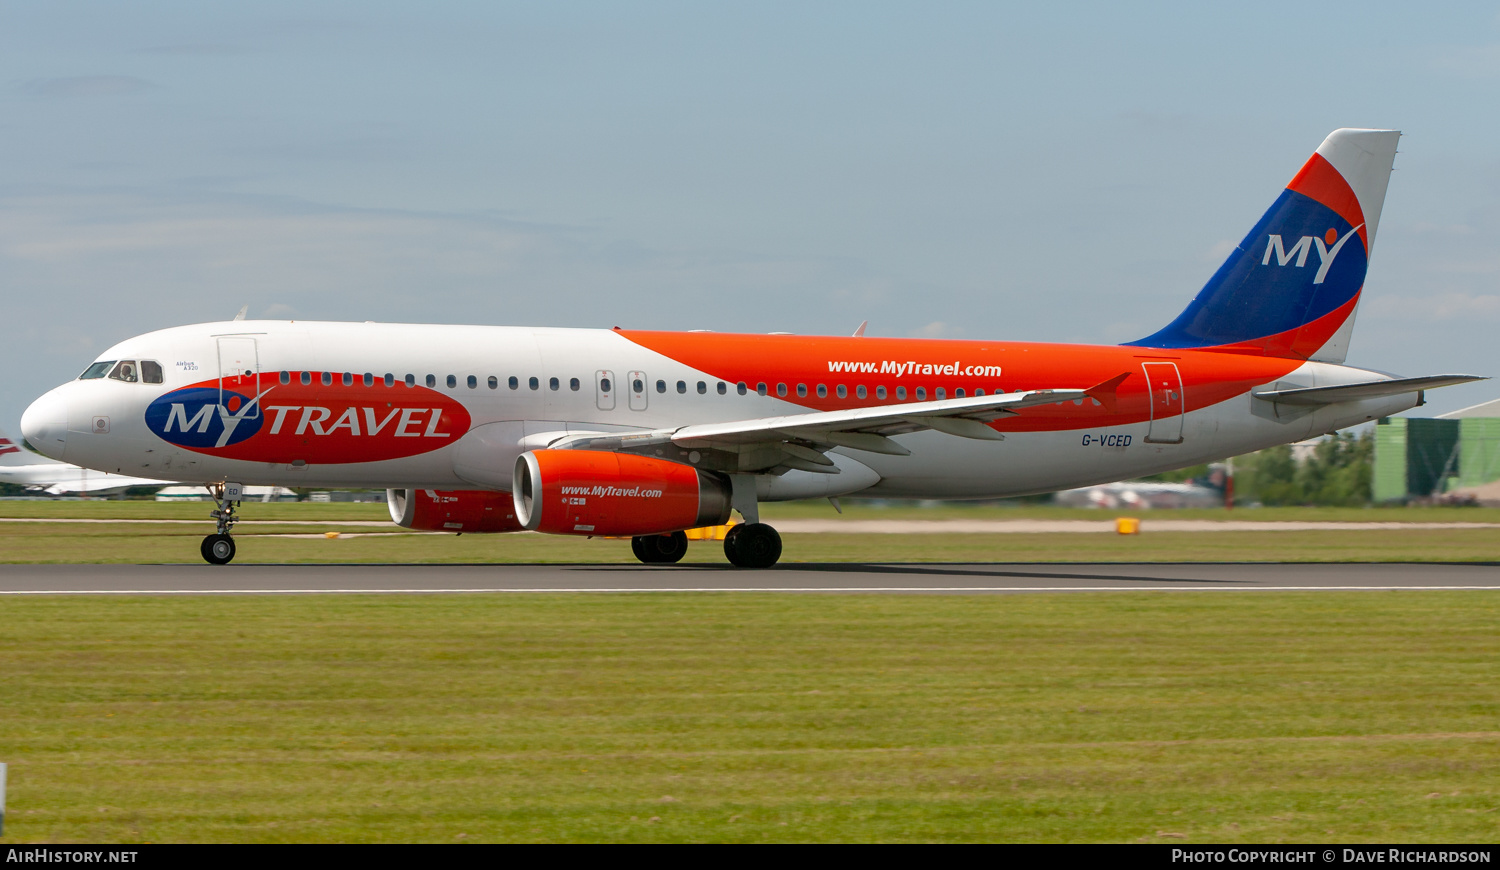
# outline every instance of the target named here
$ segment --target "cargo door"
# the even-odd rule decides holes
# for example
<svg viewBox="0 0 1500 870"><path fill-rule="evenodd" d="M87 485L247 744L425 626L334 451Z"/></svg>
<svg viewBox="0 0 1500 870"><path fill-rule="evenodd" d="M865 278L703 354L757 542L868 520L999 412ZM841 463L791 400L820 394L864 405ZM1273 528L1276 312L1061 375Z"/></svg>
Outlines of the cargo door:
<svg viewBox="0 0 1500 870"><path fill-rule="evenodd" d="M1151 403L1151 416L1146 442L1180 444L1183 440L1183 394L1179 369L1175 363L1167 362L1143 363L1144 373L1148 383Z"/></svg>

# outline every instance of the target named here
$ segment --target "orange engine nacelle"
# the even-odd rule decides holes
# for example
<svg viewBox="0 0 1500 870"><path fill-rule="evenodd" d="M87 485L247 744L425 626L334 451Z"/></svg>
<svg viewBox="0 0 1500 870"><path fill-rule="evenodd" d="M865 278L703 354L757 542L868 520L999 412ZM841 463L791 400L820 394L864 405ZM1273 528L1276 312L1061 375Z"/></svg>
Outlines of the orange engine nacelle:
<svg viewBox="0 0 1500 870"><path fill-rule="evenodd" d="M401 489L387 491L388 506L393 521L403 527L427 531L490 533L521 531L522 527L516 518L511 493L481 490L455 491Z"/></svg>
<svg viewBox="0 0 1500 870"><path fill-rule="evenodd" d="M728 521L731 505L728 483L717 476L679 463L625 454L574 450L540 450L524 453L518 458L514 478L514 505L516 518L525 529L555 534L614 536L650 535L719 524Z"/></svg>

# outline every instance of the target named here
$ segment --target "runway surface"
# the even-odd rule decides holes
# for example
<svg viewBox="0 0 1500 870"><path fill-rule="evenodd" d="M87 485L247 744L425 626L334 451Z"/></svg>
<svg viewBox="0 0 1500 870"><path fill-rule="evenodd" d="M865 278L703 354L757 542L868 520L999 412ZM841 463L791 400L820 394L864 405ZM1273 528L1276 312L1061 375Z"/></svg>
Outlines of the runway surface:
<svg viewBox="0 0 1500 870"><path fill-rule="evenodd" d="M1094 520L1019 519L1015 520L976 520L954 519L932 520L869 520L800 518L769 521L783 534L979 534L1116 533L1114 518ZM1327 531L1369 531L1459 529L1500 529L1500 524L1479 522L1371 522L1217 520L1178 520L1139 516L1142 532ZM0 518L0 523L115 525L207 525L202 519ZM259 526L297 526L396 529L391 522L381 519L366 521L270 520L241 520L237 525L246 530ZM400 530L393 533L408 534L412 532Z"/></svg>
<svg viewBox="0 0 1500 870"><path fill-rule="evenodd" d="M1036 592L1167 591L1500 590L1500 564L1266 564L1164 564L853 564L787 564L765 571L738 570L721 565L372 565L4 565L0 565L0 595L140 594L579 593L739 592L860 593L1018 593Z"/></svg>

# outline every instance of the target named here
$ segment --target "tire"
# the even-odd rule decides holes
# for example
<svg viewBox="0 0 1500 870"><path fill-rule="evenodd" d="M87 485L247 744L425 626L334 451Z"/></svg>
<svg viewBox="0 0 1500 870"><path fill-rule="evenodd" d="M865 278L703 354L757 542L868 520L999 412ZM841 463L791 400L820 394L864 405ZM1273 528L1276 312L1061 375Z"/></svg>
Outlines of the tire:
<svg viewBox="0 0 1500 870"><path fill-rule="evenodd" d="M724 552L727 559L733 564L737 565L736 542L739 534L745 526L743 523L732 525L727 532L723 542Z"/></svg>
<svg viewBox="0 0 1500 870"><path fill-rule="evenodd" d="M236 553L236 546L232 536L225 534L213 534L205 537L200 546L200 552L206 563L218 565L225 565L232 561Z"/></svg>
<svg viewBox="0 0 1500 870"><path fill-rule="evenodd" d="M726 556L735 567L760 569L774 566L779 559L782 551L782 543L779 535L773 527L762 523L737 526L740 532L732 537L726 536L725 545Z"/></svg>
<svg viewBox="0 0 1500 870"><path fill-rule="evenodd" d="M679 562L686 554L688 544L685 532L677 531L669 535L647 536L645 540L645 548L653 553L653 562L659 564L671 564Z"/></svg>
<svg viewBox="0 0 1500 870"><path fill-rule="evenodd" d="M631 548L633 553L638 560L643 563L651 564L651 556L644 544L644 538L637 536L632 538Z"/></svg>

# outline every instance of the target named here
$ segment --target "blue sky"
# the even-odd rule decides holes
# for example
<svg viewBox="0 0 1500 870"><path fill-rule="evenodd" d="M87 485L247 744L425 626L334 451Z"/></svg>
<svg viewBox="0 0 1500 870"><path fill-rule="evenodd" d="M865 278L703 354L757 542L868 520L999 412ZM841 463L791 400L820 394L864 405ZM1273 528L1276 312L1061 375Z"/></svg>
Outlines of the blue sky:
<svg viewBox="0 0 1500 870"><path fill-rule="evenodd" d="M13 432L25 404L119 339L165 325L227 318L246 303L256 317L846 333L868 318L871 334L1116 342L1148 335L1177 314L1326 134L1338 126L1397 127L1404 133L1349 361L1406 375L1459 371L1500 375L1492 337L1500 323L1500 18L1493 4L1244 5L755 3L379 4L9 3L0 6L0 297L6 311L0 353L0 424ZM1429 413L1500 396L1493 383L1433 392Z"/></svg>

